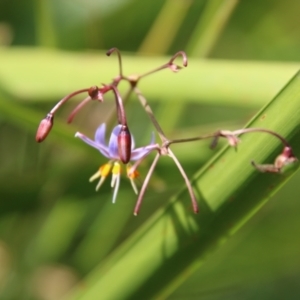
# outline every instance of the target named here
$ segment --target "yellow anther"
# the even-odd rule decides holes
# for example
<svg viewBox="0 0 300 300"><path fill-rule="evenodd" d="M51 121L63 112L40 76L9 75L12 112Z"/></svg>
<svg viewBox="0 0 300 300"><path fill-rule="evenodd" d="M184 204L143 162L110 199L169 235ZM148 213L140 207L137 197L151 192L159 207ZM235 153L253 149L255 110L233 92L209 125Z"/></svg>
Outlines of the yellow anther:
<svg viewBox="0 0 300 300"><path fill-rule="evenodd" d="M112 174L115 175L119 175L121 172L121 167L120 163L116 162L115 162L112 169Z"/></svg>
<svg viewBox="0 0 300 300"><path fill-rule="evenodd" d="M107 177L112 167L111 163L107 163L103 165L99 168L100 176L103 177Z"/></svg>
<svg viewBox="0 0 300 300"><path fill-rule="evenodd" d="M112 167L112 164L109 162L104 165L100 166L100 167L96 173L92 176L90 177L89 181L91 182L100 177L100 179L96 187L96 191L98 191L98 190L102 184L109 173Z"/></svg>
<svg viewBox="0 0 300 300"><path fill-rule="evenodd" d="M132 166L131 165L127 165L127 174L128 178L133 179L137 178L137 176L138 178L140 174L139 173L137 170L132 170Z"/></svg>
<svg viewBox="0 0 300 300"><path fill-rule="evenodd" d="M134 179L138 177L139 176L139 172L137 170L133 170L132 166L129 163L127 166L127 175L130 180L132 187L135 193L138 194L138 190L134 181Z"/></svg>

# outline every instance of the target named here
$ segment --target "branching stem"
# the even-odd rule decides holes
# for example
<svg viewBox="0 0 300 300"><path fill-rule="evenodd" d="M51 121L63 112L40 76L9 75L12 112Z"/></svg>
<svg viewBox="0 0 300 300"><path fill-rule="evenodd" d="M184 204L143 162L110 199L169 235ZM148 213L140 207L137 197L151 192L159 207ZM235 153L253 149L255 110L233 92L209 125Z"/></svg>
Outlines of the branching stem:
<svg viewBox="0 0 300 300"><path fill-rule="evenodd" d="M137 216L139 212L142 201L147 187L150 179L155 168L159 158L160 158L160 153L158 152L155 157L150 167L146 177L144 181L137 200L134 210L134 215Z"/></svg>

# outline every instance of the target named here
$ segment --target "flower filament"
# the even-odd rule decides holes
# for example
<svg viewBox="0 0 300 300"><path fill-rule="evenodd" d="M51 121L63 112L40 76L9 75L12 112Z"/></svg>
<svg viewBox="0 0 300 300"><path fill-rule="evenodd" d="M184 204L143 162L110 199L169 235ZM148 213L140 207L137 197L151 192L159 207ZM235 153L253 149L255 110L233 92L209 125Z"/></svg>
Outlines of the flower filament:
<svg viewBox="0 0 300 300"><path fill-rule="evenodd" d="M93 175L90 177L89 181L91 182L99 178L100 178L98 183L96 187L97 192L107 177L110 173L112 174L111 185L112 188L114 188L112 202L115 203L119 188L120 182L120 176L122 172L122 167L120 162L118 161L110 161L105 164L99 167L98 171ZM135 171L129 163L126 167L127 176L130 180L133 189L136 195L137 193L138 195L138 190L136 185L134 181L138 176L139 178L139 173L136 169Z"/></svg>

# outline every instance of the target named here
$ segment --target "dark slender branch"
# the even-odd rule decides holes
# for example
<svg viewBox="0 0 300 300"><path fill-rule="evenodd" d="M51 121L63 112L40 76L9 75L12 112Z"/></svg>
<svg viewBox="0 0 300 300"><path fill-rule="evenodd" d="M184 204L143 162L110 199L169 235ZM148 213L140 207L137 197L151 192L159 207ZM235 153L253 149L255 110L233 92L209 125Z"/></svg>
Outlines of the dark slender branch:
<svg viewBox="0 0 300 300"><path fill-rule="evenodd" d="M176 66L176 68L172 68L170 67L174 66L174 61L178 56L182 56L182 63L184 67L187 67L188 63L188 61L186 53L183 51L179 51L171 57L171 59L166 63L161 66L143 74L138 77L138 79L140 79L154 73L167 68L171 68L173 71L177 71L181 68L180 66Z"/></svg>
<svg viewBox="0 0 300 300"><path fill-rule="evenodd" d="M88 96L77 105L70 114L67 120L67 123L71 123L73 120L75 116L88 102L92 100L90 96Z"/></svg>
<svg viewBox="0 0 300 300"><path fill-rule="evenodd" d="M167 143L168 146L172 144L179 143L191 142L196 141L212 138L218 136L218 132L214 132L216 133L213 133L201 136L188 138L178 139L173 140L169 140Z"/></svg>
<svg viewBox="0 0 300 300"><path fill-rule="evenodd" d="M284 138L279 134L271 130L262 128L244 128L246 129L241 129L233 131L232 130L232 134L237 136L240 135L251 132L264 132L272 135L279 139L286 147L290 147L290 146L286 139Z"/></svg>
<svg viewBox="0 0 300 300"><path fill-rule="evenodd" d="M106 115L105 123L110 124L111 124L113 115L114 115L115 111L114 107L112 107ZM123 106L125 106L128 101L129 98L133 90L133 88L131 85L130 87L127 91L123 98Z"/></svg>
<svg viewBox="0 0 300 300"><path fill-rule="evenodd" d="M150 179L155 168L159 158L160 158L160 153L157 153L148 172L146 177L144 181L141 189L139 193L138 197L134 210L134 215L137 216L139 212L142 201L147 187Z"/></svg>
<svg viewBox="0 0 300 300"><path fill-rule="evenodd" d="M115 48L112 48L106 52L106 55L109 56L114 52L116 52L118 56L119 70L119 74L121 78L123 77L122 62L121 54L118 48L114 47Z"/></svg>
<svg viewBox="0 0 300 300"><path fill-rule="evenodd" d="M192 186L183 168L177 158L171 150L172 149L168 149L168 153L171 158L172 158L180 172L182 176L183 177L190 195L191 200L193 208L194 213L198 213L199 211L199 210L195 194L194 193Z"/></svg>
<svg viewBox="0 0 300 300"><path fill-rule="evenodd" d="M169 66L168 62L167 64L165 64L159 67L147 72L142 74L143 75L140 75L138 79L140 79L147 76L157 72L161 70L165 69L169 67Z"/></svg>
<svg viewBox="0 0 300 300"><path fill-rule="evenodd" d="M127 127L127 121L125 111L123 104L123 102L118 90L115 86L112 85L111 88L113 91L115 96L116 102L117 112L118 120L119 124L123 124L122 125Z"/></svg>
<svg viewBox="0 0 300 300"><path fill-rule="evenodd" d="M243 134L254 132L262 133L263 132L272 135L277 138L282 142L284 146L289 147L290 147L289 144L285 138L284 138L279 134L271 130L266 129L262 128L246 128L242 129L239 129L234 131L224 130L220 130L216 132L209 134L201 136L172 140L168 141L164 144L168 146L175 143L181 143L190 142L211 138L215 138L217 139L221 137L229 138L231 137L233 138L239 136Z"/></svg>
<svg viewBox="0 0 300 300"><path fill-rule="evenodd" d="M88 92L89 90L89 88L84 88L86 89L81 89L73 92L69 94L63 98L54 106L50 112L50 114L54 115L56 112L63 104L76 95L77 95L84 92Z"/></svg>

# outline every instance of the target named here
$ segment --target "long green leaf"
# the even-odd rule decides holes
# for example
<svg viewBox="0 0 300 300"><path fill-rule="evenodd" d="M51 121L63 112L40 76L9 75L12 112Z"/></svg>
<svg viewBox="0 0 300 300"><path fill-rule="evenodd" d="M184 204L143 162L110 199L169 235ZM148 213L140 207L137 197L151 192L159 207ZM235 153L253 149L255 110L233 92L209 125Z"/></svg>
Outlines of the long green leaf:
<svg viewBox="0 0 300 300"><path fill-rule="evenodd" d="M163 299L169 295L192 273L201 265L206 256L222 244L244 224L296 171L297 165L284 174L261 174L251 167L250 163L252 159L260 163L272 162L282 149L277 140L265 134L253 134L244 137L237 153L232 148L226 147L211 160L194 178L194 185L200 201L201 211L200 215L194 215L188 209L188 196L185 189L175 197L160 210L101 265L88 277L85 283L85 289L76 290L68 299L97 299L100 295L104 299L135 299L150 298ZM300 156L299 116L300 112L300 73L298 73L282 91L282 92L260 111L247 126L269 128L285 136L294 148L295 156Z"/></svg>
<svg viewBox="0 0 300 300"><path fill-rule="evenodd" d="M206 2L206 6L204 12L199 19L197 24L186 48L188 53L198 57L207 57L209 53L212 49L225 26L234 9L238 3L238 0L211 0L213 1Z"/></svg>
<svg viewBox="0 0 300 300"><path fill-rule="evenodd" d="M140 88L148 99L161 99L173 103L175 94L182 101L204 102L218 104L224 103L234 105L241 105L251 107L261 107L279 91L279 87L283 86L299 69L299 63L259 62L190 59L188 67L177 74L168 74L169 70L163 71L144 79L140 83ZM26 48L2 48L0 52L0 85L16 97L31 102L49 101L49 99L60 99L67 94L77 89L109 82L117 73L117 59L113 57L108 57L94 53L75 53ZM168 61L170 57L140 57L123 55L124 71L126 75L141 73L152 69ZM178 64L182 63L178 58Z"/></svg>
<svg viewBox="0 0 300 300"><path fill-rule="evenodd" d="M164 53L168 50L176 35L192 3L188 1L181 1L175 2L171 0L166 0L161 10L156 19L152 25L150 30L144 39L139 48L138 53L154 53L159 54ZM161 30L162 27L165 30Z"/></svg>

